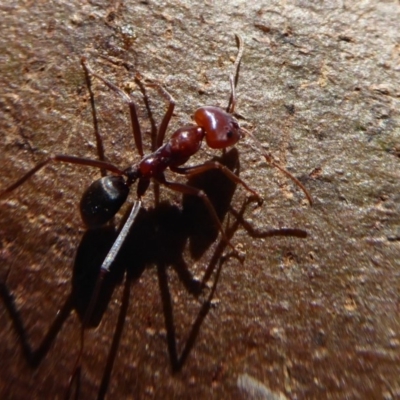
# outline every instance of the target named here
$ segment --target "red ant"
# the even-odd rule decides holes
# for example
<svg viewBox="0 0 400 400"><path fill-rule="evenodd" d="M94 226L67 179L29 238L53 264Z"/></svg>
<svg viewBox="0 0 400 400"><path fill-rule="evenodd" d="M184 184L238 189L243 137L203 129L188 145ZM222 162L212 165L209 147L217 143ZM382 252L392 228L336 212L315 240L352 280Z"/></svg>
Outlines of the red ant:
<svg viewBox="0 0 400 400"><path fill-rule="evenodd" d="M54 155L39 163L16 182L0 193L0 200L21 185L45 166L52 162L59 162L91 166L112 172L115 175L103 177L92 183L82 196L80 203L80 210L82 218L87 227L92 228L103 225L112 219L126 201L131 185L138 180L137 195L139 201L148 189L151 179L180 193L198 196L202 199L219 229L225 241L234 249L233 246L225 235L221 224L212 204L204 192L188 185L167 181L163 172L168 168L173 172L191 177L212 169L219 169L232 181L240 184L261 202L261 197L242 180L225 166L215 161L189 167L181 167L196 153L200 150L203 138L211 149L224 149L234 145L247 134L251 136L268 162L291 178L304 192L310 204L312 204L312 198L302 184L290 173L278 164L262 149L261 145L252 133L240 127L233 115L236 102L233 74L230 76L231 92L229 103L226 111L217 107L207 106L197 109L194 114L194 121L197 125L187 125L174 132L169 140L163 144L166 131L174 110L175 102L168 92L160 88L169 101L168 107L158 131L156 146L157 150L144 157L142 142L142 136L135 105L131 97L112 83L92 70L83 58L82 63L86 71L102 81L111 89L117 93L129 107L135 143L139 153L142 158L138 163L123 170L108 162L60 154ZM236 75L238 71L243 52L243 40L238 35L239 49L235 63Z"/></svg>
<svg viewBox="0 0 400 400"><path fill-rule="evenodd" d="M226 243L235 250L232 244L225 234L222 225L212 204L204 192L192 186L166 180L164 172L167 168L176 173L191 177L209 170L218 169L236 184L240 184L261 202L261 197L228 168L216 161L210 161L196 166L184 167L187 161L200 150L203 138L211 149L224 149L234 145L246 135L251 136L268 162L292 179L304 192L311 205L313 199L302 184L290 173L278 164L262 149L261 145L252 133L240 127L233 115L236 103L234 74L230 76L231 93L228 106L226 110L217 107L207 106L197 109L194 114L194 124L185 126L174 132L168 141L163 144L166 131L174 110L175 102L170 94L158 86L168 100L168 108L159 127L156 142L156 151L144 157L142 142L142 136L135 104L131 97L108 80L94 72L83 57L82 64L86 73L99 79L120 96L129 107L134 139L141 159L137 164L121 169L109 162L60 154L54 155L39 163L18 180L0 193L0 199L5 197L25 182L49 163L58 162L90 166L114 173L110 176L104 176L92 183L82 196L80 203L80 210L83 221L90 228L98 227L110 221L126 201L131 187L137 180L137 199L128 218L101 267L100 274L82 324L81 349L71 379L70 386L77 371L83 347L83 330L91 316L103 278L108 271L135 220L141 205L141 198L146 192L152 179L160 184L180 193L197 196L202 199ZM234 64L235 76L237 76L244 47L241 37L237 36L239 47L237 58Z"/></svg>

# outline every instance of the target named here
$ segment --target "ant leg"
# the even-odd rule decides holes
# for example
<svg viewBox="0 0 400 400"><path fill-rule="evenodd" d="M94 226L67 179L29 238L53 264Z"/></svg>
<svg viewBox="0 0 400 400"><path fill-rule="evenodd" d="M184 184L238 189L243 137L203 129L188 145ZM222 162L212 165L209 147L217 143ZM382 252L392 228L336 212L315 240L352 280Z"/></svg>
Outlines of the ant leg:
<svg viewBox="0 0 400 400"><path fill-rule="evenodd" d="M172 190L185 194L196 196L202 199L214 221L221 233L224 241L233 249L235 253L237 252L235 248L228 238L225 234L223 227L215 210L213 206L206 193L201 190L188 185L174 182L169 182L163 176L157 178L158 182L166 186Z"/></svg>
<svg viewBox="0 0 400 400"><path fill-rule="evenodd" d="M95 73L87 63L85 57L82 57L81 61L85 68L94 76L103 82L107 86L121 97L124 103L128 105L130 113L132 127L135 143L140 156L143 157L144 153L143 152L142 135L135 104L133 100L130 96L107 79L96 73Z"/></svg>
<svg viewBox="0 0 400 400"><path fill-rule="evenodd" d="M141 205L141 201L137 200L134 204L127 220L126 221L103 262L100 268L100 273L97 280L89 305L84 316L82 326L83 328L87 326L92 316L95 304L97 303L98 297L100 291L101 285L105 276L110 270L111 266L118 254L130 231L140 209Z"/></svg>
<svg viewBox="0 0 400 400"><path fill-rule="evenodd" d="M90 73L86 65L82 59L81 64L83 68L85 76L86 84L88 89L90 100L93 121L94 133L96 140L96 144L98 156L100 161L105 161L105 154L104 150L103 141L99 132L97 113L95 105L94 96L92 89ZM102 177L106 176L106 170L102 169L101 172Z"/></svg>
<svg viewBox="0 0 400 400"><path fill-rule="evenodd" d="M157 139L156 144L157 148L161 147L163 143L168 125L172 116L175 105L175 101L173 97L170 95L168 91L161 86L158 86L164 97L167 99L168 103L168 108L163 118L158 131Z"/></svg>
<svg viewBox="0 0 400 400"><path fill-rule="evenodd" d="M71 392L73 383L78 377L81 365L81 360L83 355L85 330L92 317L95 306L98 300L101 287L106 275L110 270L111 265L117 256L130 231L140 209L141 205L141 201L137 200L134 204L128 218L124 224L117 238L113 244L102 264L90 300L82 321L80 336L80 347L74 366L73 371L69 379L67 393Z"/></svg>
<svg viewBox="0 0 400 400"><path fill-rule="evenodd" d="M168 103L168 107L166 112L159 127L156 140L156 145L155 150L162 146L165 137L166 131L174 110L175 105L175 101L171 94L160 84L156 82L151 82L147 83L146 82L146 86L153 87L157 88L161 93ZM141 82L141 76L137 73L136 79Z"/></svg>
<svg viewBox="0 0 400 400"><path fill-rule="evenodd" d="M187 167L179 168L181 167L169 168L174 172L181 174L187 175L191 177L209 170L217 169L224 173L230 180L237 184L241 184L244 188L255 196L260 204L262 203L262 199L260 195L254 190L249 187L240 177L233 173L230 169L218 162L210 161L200 165L191 167Z"/></svg>
<svg viewBox="0 0 400 400"><path fill-rule="evenodd" d="M24 183L36 173L48 164L52 162L61 162L80 165L84 165L98 168L110 171L118 175L124 175L124 172L112 164L104 161L90 159L66 155L59 154L50 157L38 164L29 171L21 178L13 184L7 188L0 192L0 199L6 196Z"/></svg>

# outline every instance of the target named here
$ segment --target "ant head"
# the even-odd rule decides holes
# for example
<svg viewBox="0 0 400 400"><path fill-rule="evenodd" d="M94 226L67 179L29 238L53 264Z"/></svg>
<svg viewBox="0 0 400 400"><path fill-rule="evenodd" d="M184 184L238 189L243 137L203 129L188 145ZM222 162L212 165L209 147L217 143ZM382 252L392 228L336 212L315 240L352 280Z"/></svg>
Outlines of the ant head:
<svg viewBox="0 0 400 400"><path fill-rule="evenodd" d="M194 115L194 120L198 126L204 129L205 133L205 137L208 147L216 149L220 149L235 145L242 136L242 133L238 123L232 115L217 107L206 106L197 109Z"/></svg>

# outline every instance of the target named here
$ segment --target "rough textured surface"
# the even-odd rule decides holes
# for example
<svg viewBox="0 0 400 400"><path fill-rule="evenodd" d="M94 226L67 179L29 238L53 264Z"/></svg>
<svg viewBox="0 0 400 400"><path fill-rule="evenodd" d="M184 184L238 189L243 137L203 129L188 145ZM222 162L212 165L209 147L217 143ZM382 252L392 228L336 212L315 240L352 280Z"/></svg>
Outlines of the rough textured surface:
<svg viewBox="0 0 400 400"><path fill-rule="evenodd" d="M210 289L197 298L189 292L191 276L200 277L218 255L217 234L193 218L197 204L181 197L162 189L161 198L167 202L153 211L154 201L150 190L143 211L121 260L121 269L112 282L98 328L87 330L78 398L144 398L364 398L387 399L400 398L400 167L399 79L400 69L399 1L331 2L273 1L264 6L242 1L213 1L192 5L190 1L118 1L1 2L0 142L1 188L6 187L48 154L59 153L97 157L88 95L79 58L85 54L94 69L121 87L133 90L146 138L151 130L148 114L133 78L136 71L162 82L178 102L170 130L190 121L190 115L200 105L225 105L229 94L228 76L236 53L234 33L240 33L247 44L238 86L238 110L243 125L252 129L269 151L304 183L314 197L315 206L308 207L301 192L281 174L269 168L247 142L237 145L238 154L230 153L234 164L240 160L240 175L266 199L261 208L251 203L244 208L244 223L238 224L226 204L239 212L246 201L246 193L212 176L203 179L217 183L208 187L226 221L232 226L232 242L247 253L243 264L231 257L223 265L211 311L205 317L188 356L179 372L171 373L174 351L163 320L173 321L177 353L182 352L200 308ZM79 346L80 323L71 301L71 282L90 261L73 262L84 232L77 208L82 190L100 173L94 169L52 164L0 203L0 270L1 276L0 329L0 398L64 398ZM94 89L107 158L123 167L137 160L125 106L102 84L95 80ZM88 245L88 259L102 259L107 240L112 240L113 232L102 232ZM284 227L305 229L309 238L268 237L268 230ZM147 91L155 121L160 121L166 106L156 89ZM120 332L113 363L107 361L113 340L117 340ZM214 153L207 149L195 161L209 159ZM129 278L124 290L123 272L127 269ZM124 326L115 334L119 315Z"/></svg>

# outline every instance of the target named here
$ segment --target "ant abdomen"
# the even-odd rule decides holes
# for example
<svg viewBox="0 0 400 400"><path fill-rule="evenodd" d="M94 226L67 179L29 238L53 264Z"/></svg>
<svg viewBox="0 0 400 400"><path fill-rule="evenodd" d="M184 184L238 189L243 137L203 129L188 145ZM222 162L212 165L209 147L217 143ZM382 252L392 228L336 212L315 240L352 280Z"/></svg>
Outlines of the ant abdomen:
<svg viewBox="0 0 400 400"><path fill-rule="evenodd" d="M129 193L129 187L122 176L106 176L97 180L90 185L83 194L80 203L80 209L82 220L88 228L95 228L103 225L112 219L119 210L126 200Z"/></svg>

